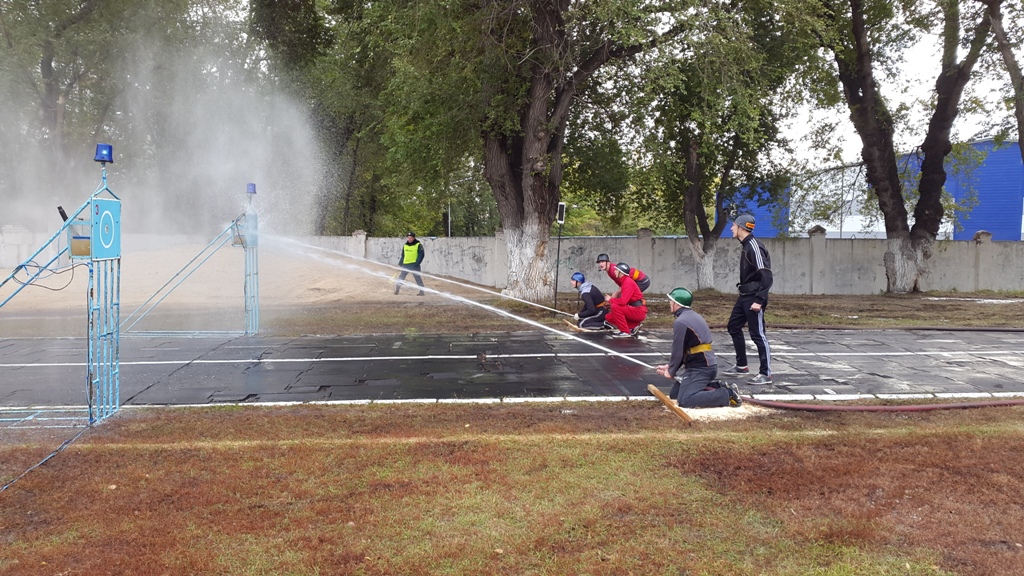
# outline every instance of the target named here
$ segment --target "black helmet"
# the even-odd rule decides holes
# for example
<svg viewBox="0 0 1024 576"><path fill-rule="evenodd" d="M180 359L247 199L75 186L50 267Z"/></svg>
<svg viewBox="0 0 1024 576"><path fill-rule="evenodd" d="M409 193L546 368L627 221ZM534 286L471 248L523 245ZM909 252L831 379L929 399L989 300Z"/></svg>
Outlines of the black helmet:
<svg viewBox="0 0 1024 576"><path fill-rule="evenodd" d="M740 214L734 219L734 224L740 228L748 231L749 232L754 230L755 226L755 220L753 216L749 214Z"/></svg>
<svg viewBox="0 0 1024 576"><path fill-rule="evenodd" d="M596 263L610 261L608 254L602 253L598 255Z"/></svg>
<svg viewBox="0 0 1024 576"><path fill-rule="evenodd" d="M615 268L623 274L629 276L631 268L628 264L621 262L617 264L616 263Z"/></svg>

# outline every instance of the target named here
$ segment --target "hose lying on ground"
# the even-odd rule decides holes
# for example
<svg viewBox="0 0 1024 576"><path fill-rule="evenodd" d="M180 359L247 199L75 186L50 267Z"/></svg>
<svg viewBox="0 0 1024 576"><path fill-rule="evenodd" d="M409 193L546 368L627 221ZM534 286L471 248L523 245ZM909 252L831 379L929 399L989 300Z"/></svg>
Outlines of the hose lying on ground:
<svg viewBox="0 0 1024 576"><path fill-rule="evenodd" d="M968 408L996 407L1024 405L1024 399L975 402L930 404L918 405L884 405L876 406L854 405L829 405L790 403L755 399L750 397L745 397L743 402L766 407L781 409L815 411L843 411L866 412L908 412Z"/></svg>

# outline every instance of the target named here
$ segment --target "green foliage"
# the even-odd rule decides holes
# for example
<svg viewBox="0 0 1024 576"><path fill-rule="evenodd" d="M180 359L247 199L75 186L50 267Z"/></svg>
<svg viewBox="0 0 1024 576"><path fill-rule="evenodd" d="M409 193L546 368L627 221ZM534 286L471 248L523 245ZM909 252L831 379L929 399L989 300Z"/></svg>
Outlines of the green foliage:
<svg viewBox="0 0 1024 576"><path fill-rule="evenodd" d="M634 183L638 206L645 214L662 213L662 220L685 226L688 234L711 234L720 210L729 211L736 208L733 202L763 205L777 200L785 182L784 169L773 157L785 147L777 126L789 110L780 91L805 54L793 53L788 39L793 33L778 20L763 17L766 6L756 1L721 8L705 7L684 52L664 52L643 77L642 89L634 100L634 131L641 135L645 155Z"/></svg>
<svg viewBox="0 0 1024 576"><path fill-rule="evenodd" d="M311 64L317 57L325 55L334 40L332 32L328 27L322 14L317 10L314 0L252 0L250 4L250 23L253 34L268 45L271 50L279 55L278 62L286 70L301 69Z"/></svg>
<svg viewBox="0 0 1024 576"><path fill-rule="evenodd" d="M630 169L620 142L609 134L597 134L578 131L568 138L562 194L563 200L570 201L577 207L586 209L603 220L613 228L621 226L629 206L629 185Z"/></svg>

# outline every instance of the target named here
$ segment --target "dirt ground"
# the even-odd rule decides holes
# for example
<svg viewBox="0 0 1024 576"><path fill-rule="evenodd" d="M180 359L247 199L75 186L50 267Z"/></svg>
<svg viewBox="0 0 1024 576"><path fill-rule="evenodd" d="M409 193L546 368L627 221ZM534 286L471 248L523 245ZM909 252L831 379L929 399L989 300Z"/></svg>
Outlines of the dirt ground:
<svg viewBox="0 0 1024 576"><path fill-rule="evenodd" d="M275 336L424 332L443 333L531 330L536 328L488 310L433 294L417 297L415 286L393 295L395 270L312 249L300 252L265 242L259 254L260 333ZM199 266L187 264L201 253L203 245L188 245L123 255L121 266L121 322L145 316L131 328L137 331L231 331L244 329L244 261L241 248L223 247ZM850 328L1024 328L1024 294L921 293L900 295L772 295L766 316L769 327ZM78 266L30 284L0 310L0 335L8 337L47 336L79 336L85 334L85 305L86 267ZM500 297L492 287L469 288L436 279L427 279L428 286L486 305L492 305L536 321L559 327L565 317ZM723 328L736 297L707 290L696 292L694 306L714 328ZM667 299L658 293L650 295L647 328L669 328L671 321ZM576 293L560 293L559 308L569 313L576 311ZM14 280L0 289L0 302L18 287ZM0 270L0 276L6 277L10 270ZM160 290L166 283L173 291Z"/></svg>

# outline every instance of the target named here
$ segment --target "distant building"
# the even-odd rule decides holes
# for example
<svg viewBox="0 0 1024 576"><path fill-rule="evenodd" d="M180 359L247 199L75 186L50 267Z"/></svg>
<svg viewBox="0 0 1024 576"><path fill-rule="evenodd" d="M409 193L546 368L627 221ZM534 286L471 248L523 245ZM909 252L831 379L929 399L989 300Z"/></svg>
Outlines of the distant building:
<svg viewBox="0 0 1024 576"><path fill-rule="evenodd" d="M946 159L947 178L945 188L955 202L964 208L952 221L944 219L939 235L940 239L971 240L978 231L988 231L994 241L1024 241L1024 169L1018 142L1005 142L998 147L992 140L973 142L971 148L960 160ZM786 208L769 205L762 207L739 203L739 211L752 214L758 223L754 233L760 237L793 236L806 236L806 230L815 225L825 227L828 238L886 238L881 213L864 215L862 211L868 188L862 164L824 170L805 178L788 191L792 200ZM906 154L898 160L905 173L904 190L916 190L921 157ZM830 222L812 219L808 215L816 203L821 203L824 198L827 202L833 215ZM722 236L732 236L728 227ZM980 163L975 159L984 155ZM909 215L912 226L913 212Z"/></svg>
<svg viewBox="0 0 1024 576"><path fill-rule="evenodd" d="M1011 142L996 149L994 142L989 140L973 143L974 147L988 155L968 178L948 177L945 188L959 202L970 194L972 186L976 192L977 205L959 219L960 229L953 231L953 240L972 240L976 232L982 230L991 233L993 241L1024 241L1024 168L1018 142Z"/></svg>

